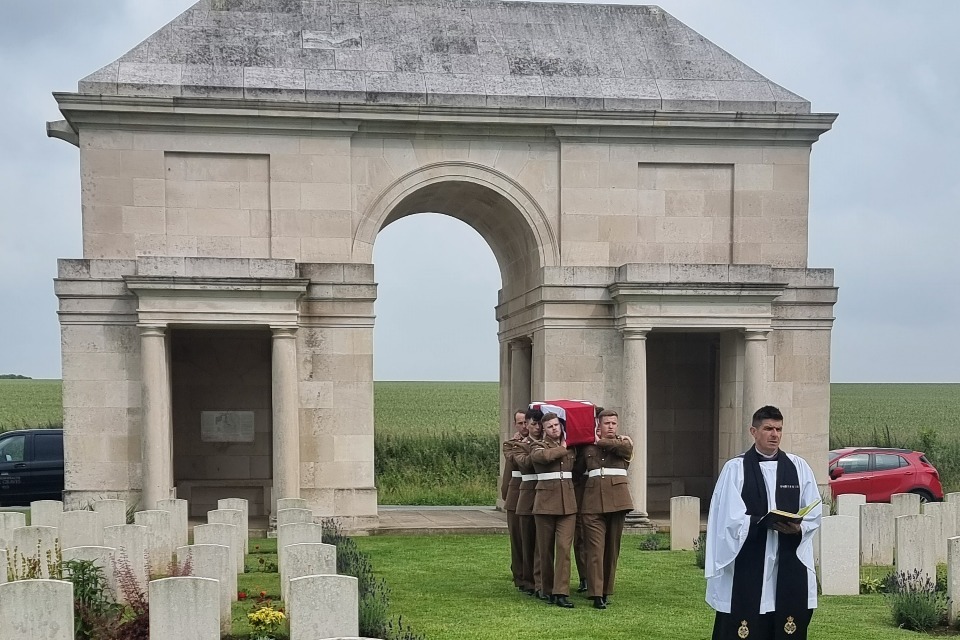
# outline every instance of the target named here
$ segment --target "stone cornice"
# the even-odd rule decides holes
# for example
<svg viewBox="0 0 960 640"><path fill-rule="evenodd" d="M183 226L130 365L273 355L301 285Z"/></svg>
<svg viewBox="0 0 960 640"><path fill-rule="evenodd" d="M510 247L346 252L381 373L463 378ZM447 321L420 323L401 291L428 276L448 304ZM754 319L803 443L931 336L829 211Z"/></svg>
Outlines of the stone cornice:
<svg viewBox="0 0 960 640"><path fill-rule="evenodd" d="M530 136L578 141L598 140L611 137L635 140L673 140L689 143L714 143L718 140L746 143L810 145L831 128L837 114L715 113L698 113L651 111L618 111L406 105L298 103L232 98L143 97L54 93L61 110L74 132L84 127L119 129L139 129L235 133L287 133L301 135L342 135L360 131L409 133L413 131L438 134ZM58 125L52 128L61 133L66 127Z"/></svg>
<svg viewBox="0 0 960 640"><path fill-rule="evenodd" d="M285 297L298 297L305 292L310 279L302 278L265 278L182 276L124 276L123 279L129 289L135 292L153 292L157 295L165 291L177 291L179 296L188 291L196 291L205 294L220 292L247 292L280 294Z"/></svg>

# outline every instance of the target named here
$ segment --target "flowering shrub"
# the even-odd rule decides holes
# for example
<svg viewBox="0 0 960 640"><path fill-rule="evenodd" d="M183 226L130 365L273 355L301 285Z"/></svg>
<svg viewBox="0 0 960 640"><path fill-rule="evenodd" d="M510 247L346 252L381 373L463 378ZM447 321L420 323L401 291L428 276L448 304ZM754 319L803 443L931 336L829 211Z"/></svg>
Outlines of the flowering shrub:
<svg viewBox="0 0 960 640"><path fill-rule="evenodd" d="M277 632L284 622L286 617L283 611L273 608L270 604L261 606L248 614L247 617L256 634L255 638L258 640L272 640L274 632Z"/></svg>

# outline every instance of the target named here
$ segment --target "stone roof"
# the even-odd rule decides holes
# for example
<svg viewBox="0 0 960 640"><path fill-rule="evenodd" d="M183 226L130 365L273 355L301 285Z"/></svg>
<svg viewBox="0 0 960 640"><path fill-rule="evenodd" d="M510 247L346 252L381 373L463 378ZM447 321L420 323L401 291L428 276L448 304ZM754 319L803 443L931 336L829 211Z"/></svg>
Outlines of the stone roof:
<svg viewBox="0 0 960 640"><path fill-rule="evenodd" d="M574 4L478 0L202 0L125 55L79 82L80 94L211 97L327 103L430 105L464 107L523 107L565 109L778 113L810 113L809 102L772 82L656 6Z"/></svg>

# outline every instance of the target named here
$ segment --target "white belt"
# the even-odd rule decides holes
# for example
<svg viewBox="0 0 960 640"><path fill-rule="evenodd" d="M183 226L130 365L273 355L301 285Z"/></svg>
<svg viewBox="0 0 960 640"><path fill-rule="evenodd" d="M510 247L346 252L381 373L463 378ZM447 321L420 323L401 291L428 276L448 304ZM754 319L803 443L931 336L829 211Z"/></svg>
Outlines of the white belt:
<svg viewBox="0 0 960 640"><path fill-rule="evenodd" d="M556 472L540 473L536 474L538 481L567 479L572 479L572 472L566 471Z"/></svg>
<svg viewBox="0 0 960 640"><path fill-rule="evenodd" d="M627 476L627 470L620 468L605 468L601 467L601 468L589 470L586 475L590 477L619 476Z"/></svg>
<svg viewBox="0 0 960 640"><path fill-rule="evenodd" d="M534 481L538 480L538 474L534 473L535 474L522 474L521 477L523 482Z"/></svg>
<svg viewBox="0 0 960 640"><path fill-rule="evenodd" d="M512 473L511 477L514 478L521 478L522 476L521 472L515 470L510 473Z"/></svg>

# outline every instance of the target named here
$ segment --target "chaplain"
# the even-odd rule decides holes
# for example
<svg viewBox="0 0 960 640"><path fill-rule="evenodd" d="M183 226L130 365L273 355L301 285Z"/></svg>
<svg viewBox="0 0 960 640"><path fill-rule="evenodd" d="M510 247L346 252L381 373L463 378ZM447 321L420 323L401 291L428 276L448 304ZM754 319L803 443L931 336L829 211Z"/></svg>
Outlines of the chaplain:
<svg viewBox="0 0 960 640"><path fill-rule="evenodd" d="M819 503L805 515L800 523L760 521L772 509L793 513L821 499L813 473L806 460L780 450L784 416L776 407L764 406L753 414L750 432L755 442L747 452L727 462L721 472L711 500L707 528L705 575L707 579L706 601L716 612L712 640L741 640L806 639L808 626L817 602L817 585L813 555L813 536L821 521L821 509Z"/></svg>

